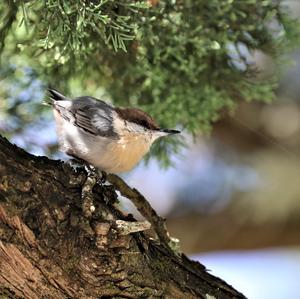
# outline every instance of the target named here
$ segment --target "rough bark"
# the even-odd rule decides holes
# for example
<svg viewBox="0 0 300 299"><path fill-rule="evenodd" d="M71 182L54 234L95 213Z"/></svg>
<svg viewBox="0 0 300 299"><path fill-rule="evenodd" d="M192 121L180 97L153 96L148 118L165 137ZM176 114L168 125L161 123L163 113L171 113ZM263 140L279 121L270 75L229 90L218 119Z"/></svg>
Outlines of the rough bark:
<svg viewBox="0 0 300 299"><path fill-rule="evenodd" d="M188 259L184 254L173 251L170 247L170 242L162 221L140 193L130 188L115 176L107 177L112 184L96 184L93 189L92 198L95 210L90 217L83 216L82 187L86 180L86 174L84 170L76 172L63 162L51 160L45 157L36 157L13 145L0 136L0 297L7 298L182 298L246 298L220 279L209 274L203 265ZM158 238L154 239L143 232L129 233L128 227L134 232L135 226L147 228L147 222L140 224L136 223L132 216L122 213L118 204L118 197L116 190L131 198L141 212L152 225Z"/></svg>

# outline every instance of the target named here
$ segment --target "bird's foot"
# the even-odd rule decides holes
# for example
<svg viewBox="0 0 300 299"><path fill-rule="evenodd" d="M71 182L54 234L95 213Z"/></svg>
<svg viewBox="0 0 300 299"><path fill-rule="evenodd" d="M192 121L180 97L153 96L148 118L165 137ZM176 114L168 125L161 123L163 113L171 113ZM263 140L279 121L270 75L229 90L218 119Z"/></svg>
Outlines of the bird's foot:
<svg viewBox="0 0 300 299"><path fill-rule="evenodd" d="M74 159L69 159L66 163L74 170L77 172L81 170L85 169L86 162L82 160Z"/></svg>

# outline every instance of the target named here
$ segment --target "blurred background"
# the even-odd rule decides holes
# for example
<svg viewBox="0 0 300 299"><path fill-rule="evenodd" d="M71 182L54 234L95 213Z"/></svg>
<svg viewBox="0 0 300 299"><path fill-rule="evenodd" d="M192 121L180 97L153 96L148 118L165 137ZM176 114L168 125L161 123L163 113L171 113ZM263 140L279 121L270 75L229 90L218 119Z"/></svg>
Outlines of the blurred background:
<svg viewBox="0 0 300 299"><path fill-rule="evenodd" d="M167 218L167 225L170 235L179 239L181 250L193 258L204 264L211 272L225 280L251 299L276 298L300 298L300 128L300 49L296 49L288 56L293 62L281 72L279 85L276 91L276 99L272 104L240 102L234 113L225 114L214 125L210 135L200 134L193 136L183 132L187 145L179 154L172 156L173 167L164 170L156 160L150 160L147 165L143 162L131 172L123 176L128 183L141 191L151 203L158 213ZM47 97L45 85L30 67L19 69L13 65L9 66L15 71L16 81L12 84L4 79L0 80L0 93L11 95L5 101L0 99L0 133L8 137L11 141L37 155L44 155L57 159L69 159L58 151L55 126L50 108L40 106L40 99ZM274 72L274 64L266 57L256 52L253 58L263 73ZM287 1L294 17L300 17L300 3L296 1ZM130 203L123 198L122 202L124 210L138 215ZM0 71L3 79L7 70L3 68ZM104 90L98 89L96 96L104 94ZM37 113L41 113L41 117L35 118Z"/></svg>

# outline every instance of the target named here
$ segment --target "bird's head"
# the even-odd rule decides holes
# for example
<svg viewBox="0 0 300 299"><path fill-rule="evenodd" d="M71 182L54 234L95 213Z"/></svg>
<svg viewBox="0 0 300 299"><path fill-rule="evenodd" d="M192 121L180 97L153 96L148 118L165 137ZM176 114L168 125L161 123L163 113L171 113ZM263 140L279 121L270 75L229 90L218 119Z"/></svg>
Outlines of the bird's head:
<svg viewBox="0 0 300 299"><path fill-rule="evenodd" d="M149 139L152 143L158 138L180 133L180 131L171 129L164 129L159 127L155 121L150 115L143 111L137 108L115 108L119 118L124 122L124 129L129 131L138 135L144 136Z"/></svg>

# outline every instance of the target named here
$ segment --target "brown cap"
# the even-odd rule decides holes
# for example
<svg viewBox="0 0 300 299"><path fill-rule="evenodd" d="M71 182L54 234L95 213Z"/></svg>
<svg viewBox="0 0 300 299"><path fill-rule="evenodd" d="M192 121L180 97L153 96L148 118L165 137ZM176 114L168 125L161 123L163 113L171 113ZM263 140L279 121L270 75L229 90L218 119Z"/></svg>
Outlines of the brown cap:
<svg viewBox="0 0 300 299"><path fill-rule="evenodd" d="M160 128L159 127L152 117L145 112L137 108L115 108L115 110L121 118L127 121L132 122L151 130L157 130Z"/></svg>

